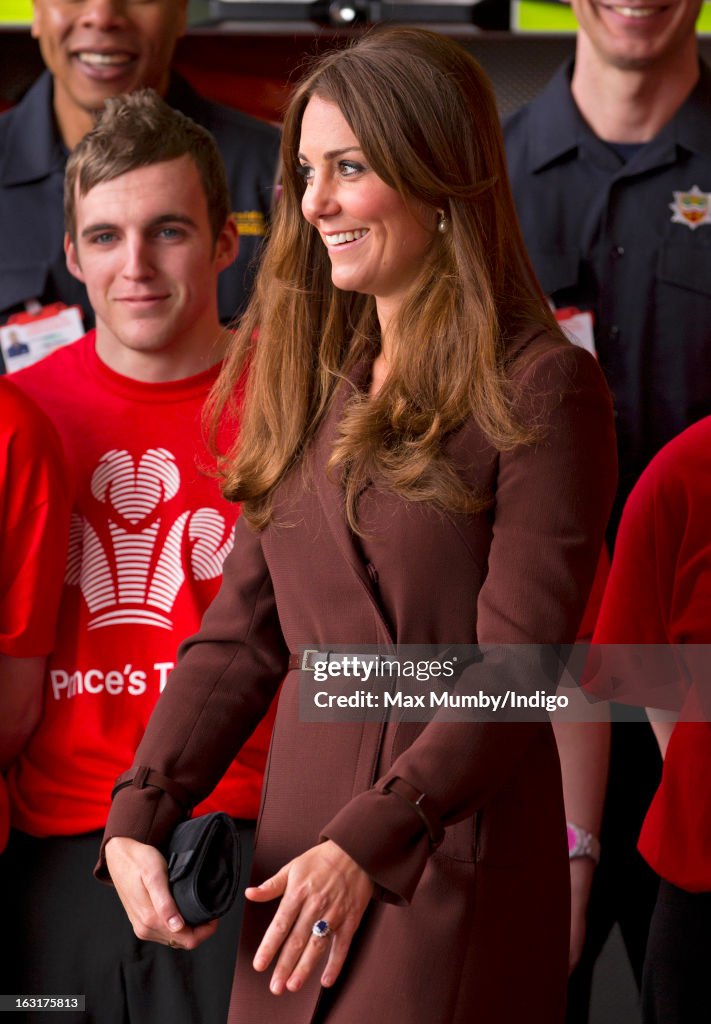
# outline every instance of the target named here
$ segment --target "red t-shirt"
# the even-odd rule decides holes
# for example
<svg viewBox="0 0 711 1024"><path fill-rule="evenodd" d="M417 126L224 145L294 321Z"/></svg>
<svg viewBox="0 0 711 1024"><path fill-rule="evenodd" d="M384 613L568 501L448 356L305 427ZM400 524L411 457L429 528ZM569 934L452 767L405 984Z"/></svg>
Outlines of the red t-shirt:
<svg viewBox="0 0 711 1024"><path fill-rule="evenodd" d="M187 379L163 383L144 383L120 376L104 365L96 356L94 331L13 377L17 384L33 396L52 418L62 438L73 475L75 502L57 648L50 661L42 723L8 777L14 825L34 835L76 834L104 827L115 778L129 766L152 709L174 663L178 643L198 629L202 615L219 587L223 559L231 546L238 508L222 498L203 440L200 419L204 400L217 374L217 368ZM210 798L196 809L196 813L219 809L238 817L256 818L272 720L271 715L257 729Z"/></svg>
<svg viewBox="0 0 711 1024"><path fill-rule="evenodd" d="M40 657L49 653L54 645L57 613L65 567L69 504L60 443L50 423L27 397L5 378L0 378L0 654L16 658ZM0 780L0 850L6 845L9 820L7 797L4 781Z"/></svg>
<svg viewBox="0 0 711 1024"><path fill-rule="evenodd" d="M666 446L652 461L628 499L618 534L612 568L593 640L602 644L709 644L711 633L711 417L692 426ZM711 723L680 721L674 728L664 762L662 779L646 817L639 840L639 850L659 876L688 892L711 892L711 815L708 810L711 797Z"/></svg>

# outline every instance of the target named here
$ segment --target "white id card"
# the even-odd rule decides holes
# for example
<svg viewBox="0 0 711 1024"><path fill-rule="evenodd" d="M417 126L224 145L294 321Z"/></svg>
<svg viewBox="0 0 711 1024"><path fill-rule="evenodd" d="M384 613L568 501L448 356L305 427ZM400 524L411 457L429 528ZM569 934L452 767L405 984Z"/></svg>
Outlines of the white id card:
<svg viewBox="0 0 711 1024"><path fill-rule="evenodd" d="M586 350L595 357L597 356L594 335L594 323L592 313L588 311L583 311L573 308L555 310L556 320L571 342Z"/></svg>
<svg viewBox="0 0 711 1024"><path fill-rule="evenodd" d="M36 316L22 316L20 321L13 321L0 328L0 348L8 374L24 368L40 360L57 348L79 339L85 333L79 306L46 311Z"/></svg>

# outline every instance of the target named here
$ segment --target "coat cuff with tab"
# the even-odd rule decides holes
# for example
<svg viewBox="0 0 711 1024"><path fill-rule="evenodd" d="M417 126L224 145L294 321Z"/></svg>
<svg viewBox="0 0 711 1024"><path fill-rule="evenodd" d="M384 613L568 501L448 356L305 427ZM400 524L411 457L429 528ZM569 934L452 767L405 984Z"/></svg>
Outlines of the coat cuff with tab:
<svg viewBox="0 0 711 1024"><path fill-rule="evenodd" d="M376 886L376 896L386 902L402 905L410 902L431 854L441 841L443 829L437 816L426 803L417 803L417 788L390 772L373 788L355 796L321 831L320 839L330 839L345 851L369 876Z"/></svg>
<svg viewBox="0 0 711 1024"><path fill-rule="evenodd" d="M105 856L106 843L113 837L125 837L154 846L164 853L170 837L176 826L187 817L186 810L166 791L150 786L138 790L134 785L115 793L106 830L102 840L99 859L93 873L98 880L111 883Z"/></svg>

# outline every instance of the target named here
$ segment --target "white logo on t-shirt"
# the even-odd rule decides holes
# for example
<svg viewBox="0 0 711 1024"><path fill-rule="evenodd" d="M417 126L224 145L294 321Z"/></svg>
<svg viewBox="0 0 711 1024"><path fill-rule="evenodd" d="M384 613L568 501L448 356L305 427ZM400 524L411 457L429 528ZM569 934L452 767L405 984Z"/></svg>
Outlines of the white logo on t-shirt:
<svg viewBox="0 0 711 1024"><path fill-rule="evenodd" d="M145 451L136 465L133 456L125 450L112 450L102 456L92 476L91 489L93 496L106 507L106 530L75 513L72 524L66 582L80 587L90 611L89 629L128 623L142 623L166 629L174 628L170 615L188 570L196 580L214 579L221 575L223 562L233 543L232 531L225 540L226 523L219 511L209 507L182 512L167 531L164 505L177 494L180 486L180 472L173 454L165 448Z"/></svg>

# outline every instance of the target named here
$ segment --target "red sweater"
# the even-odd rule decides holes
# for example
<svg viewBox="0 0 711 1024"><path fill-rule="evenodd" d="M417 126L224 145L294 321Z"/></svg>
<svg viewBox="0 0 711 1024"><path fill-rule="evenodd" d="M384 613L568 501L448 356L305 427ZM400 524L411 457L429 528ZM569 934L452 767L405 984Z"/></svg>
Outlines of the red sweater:
<svg viewBox="0 0 711 1024"><path fill-rule="evenodd" d="M711 640L711 417L692 426L665 447L650 464L630 496L620 526L611 572L593 641L603 644L708 644ZM680 720L674 729L665 758L661 783L647 814L639 840L639 850L659 876L688 892L711 892L711 723ZM707 678L700 685L709 687Z"/></svg>
<svg viewBox="0 0 711 1024"><path fill-rule="evenodd" d="M0 378L0 654L14 658L33 658L47 655L54 645L57 613L64 574L69 516L66 474L62 460L60 443L51 425L20 390L5 378ZM9 821L8 801L4 782L0 776L0 851L6 843Z"/></svg>

